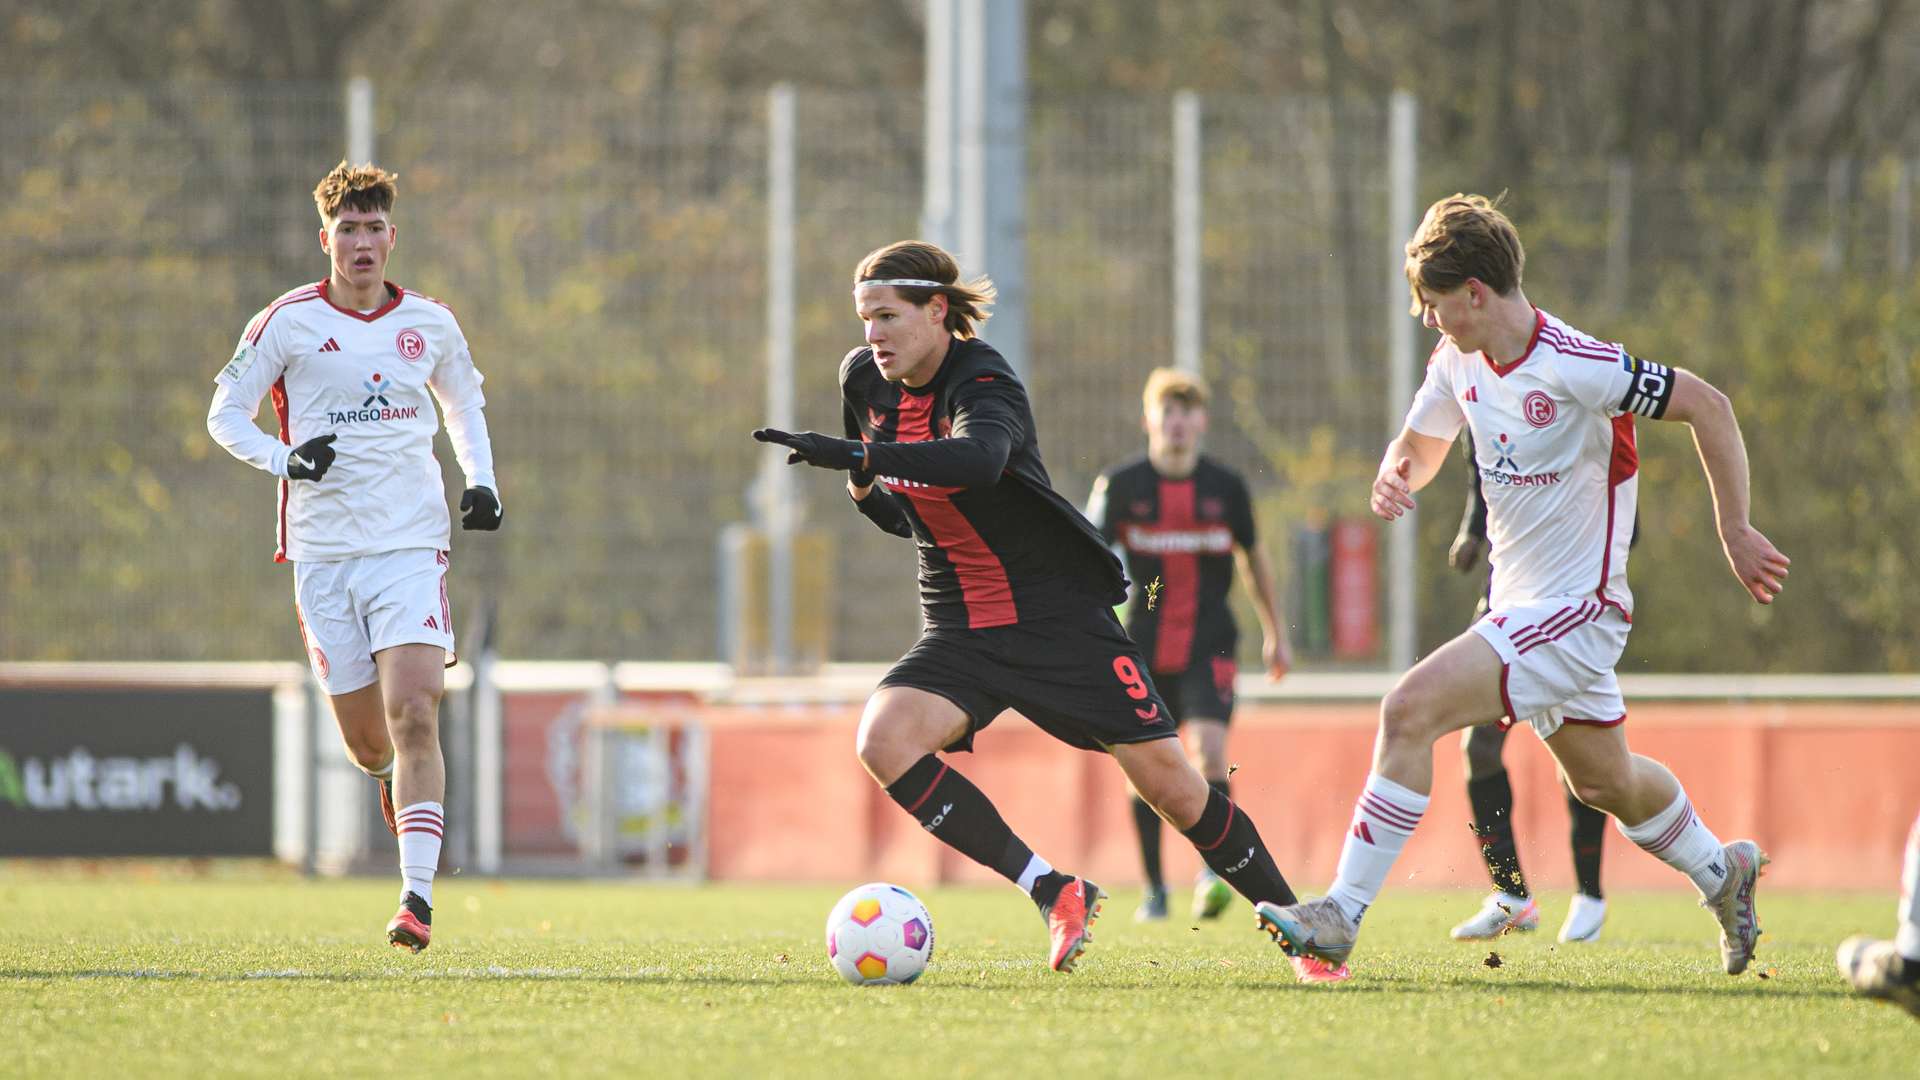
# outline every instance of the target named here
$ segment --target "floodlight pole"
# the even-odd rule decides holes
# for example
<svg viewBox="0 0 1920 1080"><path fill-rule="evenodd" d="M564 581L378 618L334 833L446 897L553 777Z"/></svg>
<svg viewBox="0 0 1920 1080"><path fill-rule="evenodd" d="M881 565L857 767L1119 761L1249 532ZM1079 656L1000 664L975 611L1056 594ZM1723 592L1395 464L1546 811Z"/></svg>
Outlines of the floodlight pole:
<svg viewBox="0 0 1920 1080"><path fill-rule="evenodd" d="M349 80L347 88L347 113L346 117L347 157L351 164L372 162L374 155L373 86L367 76L355 76Z"/></svg>
<svg viewBox="0 0 1920 1080"><path fill-rule="evenodd" d="M994 280L998 294L986 336L1023 377L1028 371L1028 315L1026 269L1026 61L1025 0L927 0L925 50L926 89L925 150L926 177L921 228L923 237L950 250L960 262L963 276L985 272Z"/></svg>
<svg viewBox="0 0 1920 1080"><path fill-rule="evenodd" d="M1408 289L1403 269L1404 245L1416 226L1416 100L1409 92L1397 91L1390 98L1388 133L1388 206L1389 236L1387 296L1387 438L1396 438L1414 394L1417 363L1412 319L1407 314ZM1388 606L1387 662L1391 671L1404 671L1412 666L1417 646L1417 609L1415 559L1418 531L1417 509L1411 508L1388 529Z"/></svg>
<svg viewBox="0 0 1920 1080"><path fill-rule="evenodd" d="M1201 105L1199 96L1191 90L1178 91L1173 98L1173 214L1174 358L1176 367L1192 374L1203 372L1202 281Z"/></svg>

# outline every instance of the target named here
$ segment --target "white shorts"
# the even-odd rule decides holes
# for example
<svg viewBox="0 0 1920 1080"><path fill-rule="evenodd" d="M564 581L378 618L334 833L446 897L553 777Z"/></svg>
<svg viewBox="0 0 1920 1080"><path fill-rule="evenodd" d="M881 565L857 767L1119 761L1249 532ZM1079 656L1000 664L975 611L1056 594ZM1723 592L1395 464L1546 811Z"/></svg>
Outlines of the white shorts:
<svg viewBox="0 0 1920 1080"><path fill-rule="evenodd" d="M1471 627L1498 651L1502 664L1499 690L1506 713L1502 727L1525 720L1542 740L1555 734L1564 723L1612 726L1625 720L1626 710L1614 669L1624 649L1631 623L1616 606L1603 605L1592 594L1543 599L1492 610Z"/></svg>
<svg viewBox="0 0 1920 1080"><path fill-rule="evenodd" d="M445 551L417 548L333 561L300 561L295 564L296 613L314 674L327 694L339 696L376 683L375 653L401 644L428 644L445 649L449 667L454 661L455 645L445 579L450 559Z"/></svg>

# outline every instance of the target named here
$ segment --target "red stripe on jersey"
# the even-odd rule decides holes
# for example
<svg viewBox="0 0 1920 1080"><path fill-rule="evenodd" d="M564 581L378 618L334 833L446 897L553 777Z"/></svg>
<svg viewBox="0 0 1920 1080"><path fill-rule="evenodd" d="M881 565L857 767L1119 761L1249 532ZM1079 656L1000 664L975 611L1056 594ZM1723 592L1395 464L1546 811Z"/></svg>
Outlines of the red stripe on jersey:
<svg viewBox="0 0 1920 1080"><path fill-rule="evenodd" d="M271 304L249 327L246 334L246 339L250 345L258 345L271 318L284 307L320 298L321 293L312 287L308 287L289 294Z"/></svg>
<svg viewBox="0 0 1920 1080"><path fill-rule="evenodd" d="M1545 327L1541 336L1563 354L1611 363L1618 363L1621 357L1616 349L1611 349L1603 343L1583 338L1578 340L1551 327Z"/></svg>
<svg viewBox="0 0 1920 1080"><path fill-rule="evenodd" d="M1161 615L1152 662L1153 671L1181 671L1187 668L1196 626L1199 603L1199 556L1189 552L1165 552L1160 555L1163 581L1160 596ZM1162 530L1192 529L1198 524L1195 514L1195 481L1191 477L1180 480L1161 479L1159 485L1159 516L1155 526Z"/></svg>
<svg viewBox="0 0 1920 1080"><path fill-rule="evenodd" d="M906 493L912 501L913 507L955 569L968 615L969 629L980 629L1013 624L1019 620L1010 582L1003 565L970 522L948 496L931 494L910 488Z"/></svg>
<svg viewBox="0 0 1920 1080"><path fill-rule="evenodd" d="M290 494L290 481L283 477L278 482L278 523L275 562L287 562L287 511ZM288 403L284 374L271 388L271 398L275 414L279 424L279 436L283 444L290 445L290 433Z"/></svg>
<svg viewBox="0 0 1920 1080"><path fill-rule="evenodd" d="M341 307L330 298L330 280L318 283L319 296L338 312L366 322L372 322L390 312L399 305L406 295L404 289L390 282L383 282L391 297L387 302L372 312L364 313L352 309Z"/></svg>
<svg viewBox="0 0 1920 1080"><path fill-rule="evenodd" d="M1603 541L1603 557L1596 597L1602 605L1614 607L1631 623L1631 616L1622 605L1606 596L1606 586L1610 577L1610 564L1615 526L1616 494L1618 487L1637 473L1638 461L1634 416L1630 413L1624 413L1613 418L1612 425L1613 442L1609 470L1607 494L1608 503L1606 525Z"/></svg>
<svg viewBox="0 0 1920 1080"><path fill-rule="evenodd" d="M1506 364L1495 363L1491 357L1487 357L1483 350L1482 355L1489 368L1499 377L1503 378L1517 368L1527 360L1538 343L1546 321L1545 313L1535 308L1536 315L1534 329L1526 348L1518 358Z"/></svg>
<svg viewBox="0 0 1920 1080"><path fill-rule="evenodd" d="M1009 578L1003 564L963 513L951 502L951 494L959 488L904 485L894 490L910 499L915 510L955 570L971 630L1017 623L1018 615ZM905 443L931 440L933 395L918 395L902 392L896 419L896 440Z"/></svg>

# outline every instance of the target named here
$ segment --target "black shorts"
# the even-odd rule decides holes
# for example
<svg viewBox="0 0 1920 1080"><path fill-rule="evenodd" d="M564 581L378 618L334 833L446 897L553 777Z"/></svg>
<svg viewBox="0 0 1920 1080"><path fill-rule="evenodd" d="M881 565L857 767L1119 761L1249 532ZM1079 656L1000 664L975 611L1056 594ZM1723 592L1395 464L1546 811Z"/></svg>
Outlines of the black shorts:
<svg viewBox="0 0 1920 1080"><path fill-rule="evenodd" d="M959 706L969 716L969 730L946 751L972 750L973 734L989 725L1001 712L1012 707L1054 737L1076 748L1094 750L1176 736L1172 714L1154 687L1138 649L1108 607L1078 613L982 630L931 628L889 671L878 685L907 687L938 694Z"/></svg>
<svg viewBox="0 0 1920 1080"><path fill-rule="evenodd" d="M1155 675L1170 705L1177 724L1197 719L1229 723L1236 702L1235 683L1237 664L1234 658L1227 656L1212 656L1177 673L1162 672Z"/></svg>

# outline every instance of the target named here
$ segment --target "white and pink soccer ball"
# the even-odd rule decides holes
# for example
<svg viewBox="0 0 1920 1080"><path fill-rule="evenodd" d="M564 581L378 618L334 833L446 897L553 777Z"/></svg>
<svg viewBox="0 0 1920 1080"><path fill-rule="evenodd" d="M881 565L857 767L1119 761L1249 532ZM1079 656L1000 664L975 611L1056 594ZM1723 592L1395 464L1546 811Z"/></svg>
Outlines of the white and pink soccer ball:
<svg viewBox="0 0 1920 1080"><path fill-rule="evenodd" d="M908 984L922 975L933 953L934 935L930 916L925 906L909 891L891 884L875 882L859 886L842 897L826 920L827 955L835 971L849 983L858 986Z"/></svg>

